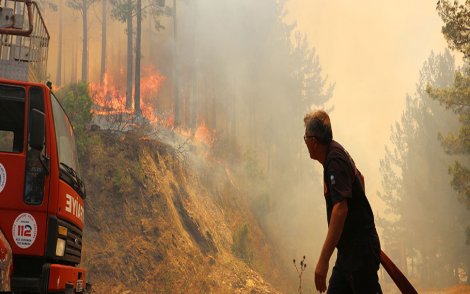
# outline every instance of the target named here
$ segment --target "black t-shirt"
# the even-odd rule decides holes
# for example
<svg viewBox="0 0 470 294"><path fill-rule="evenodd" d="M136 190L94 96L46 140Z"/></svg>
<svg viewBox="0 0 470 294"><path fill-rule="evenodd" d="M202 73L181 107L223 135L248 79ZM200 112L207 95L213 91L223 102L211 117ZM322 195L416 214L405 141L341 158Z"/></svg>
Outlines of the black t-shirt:
<svg viewBox="0 0 470 294"><path fill-rule="evenodd" d="M342 234L337 246L339 250L349 247L351 243L362 238L366 238L377 234L375 229L374 218L370 205L365 194L361 179L360 173L357 169L353 160L342 146L335 141L331 141L329 147L324 165L324 194L326 202L328 225L330 222L331 215L334 204L343 201L348 201L348 214L346 218Z"/></svg>

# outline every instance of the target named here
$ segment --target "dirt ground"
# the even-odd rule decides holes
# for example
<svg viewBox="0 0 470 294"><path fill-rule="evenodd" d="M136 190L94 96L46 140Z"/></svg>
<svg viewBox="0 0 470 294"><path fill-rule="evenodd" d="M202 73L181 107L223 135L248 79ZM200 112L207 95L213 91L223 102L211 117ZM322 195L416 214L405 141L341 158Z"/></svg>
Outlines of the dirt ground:
<svg viewBox="0 0 470 294"><path fill-rule="evenodd" d="M457 285L452 287L441 289L443 288L437 289L425 289L417 288L418 293L423 294L470 294L470 285ZM392 283L383 283L382 281L381 285L382 287L383 293L388 294L399 294L401 293L396 286Z"/></svg>
<svg viewBox="0 0 470 294"><path fill-rule="evenodd" d="M421 291L418 293L429 294L466 294L466 293L470 294L470 286L468 285L459 285L450 288L444 289L430 289Z"/></svg>

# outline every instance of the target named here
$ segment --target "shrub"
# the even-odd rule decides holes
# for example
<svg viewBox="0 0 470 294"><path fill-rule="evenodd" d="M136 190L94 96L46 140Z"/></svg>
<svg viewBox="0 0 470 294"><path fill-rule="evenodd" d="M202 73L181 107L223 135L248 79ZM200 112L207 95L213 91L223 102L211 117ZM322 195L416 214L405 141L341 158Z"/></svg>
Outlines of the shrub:
<svg viewBox="0 0 470 294"><path fill-rule="evenodd" d="M94 140L91 134L86 130L92 119L92 108L93 102L89 93L88 86L85 82L80 82L75 84L70 84L60 89L56 95L66 112L73 126L75 132L78 155L81 160L87 157L88 150L90 149L90 145Z"/></svg>
<svg viewBox="0 0 470 294"><path fill-rule="evenodd" d="M231 247L232 252L235 256L239 258L248 264L251 264L253 257L253 245L251 240L249 237L249 228L247 224L245 224L237 230L233 235L233 243Z"/></svg>

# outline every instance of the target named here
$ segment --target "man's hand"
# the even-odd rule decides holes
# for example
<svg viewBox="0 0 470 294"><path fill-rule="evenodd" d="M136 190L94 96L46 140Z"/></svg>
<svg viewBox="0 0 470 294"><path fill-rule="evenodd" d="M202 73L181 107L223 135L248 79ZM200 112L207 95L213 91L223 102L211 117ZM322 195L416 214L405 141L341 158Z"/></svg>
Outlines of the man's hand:
<svg viewBox="0 0 470 294"><path fill-rule="evenodd" d="M332 213L327 235L320 256L315 272L315 281L316 289L322 293L326 291L326 278L328 270L329 265L329 261L334 250L341 236L344 225L344 223L348 213L348 203L347 199L337 203L333 205Z"/></svg>
<svg viewBox="0 0 470 294"><path fill-rule="evenodd" d="M329 266L329 262L327 261L323 261L320 259L317 264L315 272L315 282L316 288L318 291L322 293L326 291L327 287L326 286L326 278Z"/></svg>

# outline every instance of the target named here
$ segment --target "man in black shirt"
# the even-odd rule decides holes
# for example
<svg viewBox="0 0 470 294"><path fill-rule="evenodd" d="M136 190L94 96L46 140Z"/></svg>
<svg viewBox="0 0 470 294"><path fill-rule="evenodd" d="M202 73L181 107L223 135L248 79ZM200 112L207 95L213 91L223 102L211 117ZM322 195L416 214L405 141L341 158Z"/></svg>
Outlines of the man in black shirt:
<svg viewBox="0 0 470 294"><path fill-rule="evenodd" d="M327 293L331 294L340 293L371 294L382 293L377 274L380 262L380 245L374 222L374 216L364 191L364 178L356 167L354 162L347 152L340 144L333 140L332 132L329 115L321 109L307 114L304 118L305 128L304 140L306 144L311 158L321 163L324 169L324 195L326 203L328 227L328 232L315 271L315 284L318 291L323 292L327 291L326 278L329 266L329 261L335 247L338 249L337 258L329 283Z"/></svg>

